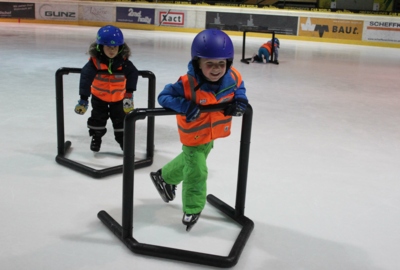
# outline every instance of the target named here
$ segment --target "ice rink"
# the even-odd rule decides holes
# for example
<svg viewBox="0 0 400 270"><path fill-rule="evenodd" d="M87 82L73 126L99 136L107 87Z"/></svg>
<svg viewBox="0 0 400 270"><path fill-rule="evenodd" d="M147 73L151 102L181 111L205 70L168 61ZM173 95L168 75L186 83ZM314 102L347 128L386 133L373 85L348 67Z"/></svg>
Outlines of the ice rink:
<svg viewBox="0 0 400 270"><path fill-rule="evenodd" d="M234 66L241 72L247 88L247 94L254 111L248 177L245 215L255 222L255 227L234 270L397 270L400 266L400 49L287 40L281 36L280 65L241 64L242 36L231 36L235 46ZM97 217L99 210L105 210L120 223L122 214L122 173L97 180L56 163L57 147L55 73L61 67L81 68L88 60L87 49L94 40L98 27L5 23L0 24L0 73L1 95L0 169L1 173L0 208L2 223L0 231L0 268L6 270L63 270L158 269L162 270L213 269L217 268L132 253ZM241 228L207 203L198 223L187 233L182 222L180 186L175 200L167 204L161 200L149 177L149 173L158 169L178 154L181 148L174 115L155 118L155 154L153 166L135 170L133 236L138 242L227 256ZM122 29L127 43L132 51L131 59L138 69L152 71L156 77L157 95L166 84L174 82L186 72L190 54L190 46L195 34L132 30ZM89 112L82 116L73 113L78 97L79 74L69 74L64 80L65 139L73 142L68 157L88 165L101 168L122 164L123 154L113 137L110 120L100 153L92 153L89 148L90 140L86 126ZM235 117L230 138L216 140L208 161L209 170L208 191L232 206L235 202L241 120ZM138 90L135 94L135 108L147 107L147 80L139 79ZM137 158L144 154L145 121L137 123ZM247 55L251 56L266 39L247 37Z"/></svg>

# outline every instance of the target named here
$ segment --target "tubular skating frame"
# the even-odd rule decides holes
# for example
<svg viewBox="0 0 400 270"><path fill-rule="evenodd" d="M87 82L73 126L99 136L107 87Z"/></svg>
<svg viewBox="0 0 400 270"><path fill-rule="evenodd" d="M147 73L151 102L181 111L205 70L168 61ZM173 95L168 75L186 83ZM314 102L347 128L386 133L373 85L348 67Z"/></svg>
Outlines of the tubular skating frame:
<svg viewBox="0 0 400 270"><path fill-rule="evenodd" d="M60 164L77 171L88 175L94 178L100 178L118 173L122 173L123 170L122 165L120 165L99 170L87 166L67 158L65 155L67 151L71 146L71 141L65 141L64 126L64 116L63 93L63 76L72 73L81 73L81 68L68 68L64 67L57 70L56 75L56 99L57 121L57 137L58 153L55 160ZM147 135L146 158L141 160L135 161L135 165L136 169L146 167L152 165L154 153L154 117L149 117L147 124ZM139 71L139 77L148 78L148 108L155 108L155 75L149 71ZM115 74L124 74L116 72Z"/></svg>
<svg viewBox="0 0 400 270"><path fill-rule="evenodd" d="M242 48L242 57L241 62L244 63L249 64L252 58L253 57L247 58L245 58L246 44L246 35L248 32L259 33L271 34L272 36L272 51L270 57L270 61L267 63L272 63L276 64L277 63L273 61L275 52L275 48L274 44L275 40L275 31L267 30L245 30L243 31Z"/></svg>
<svg viewBox="0 0 400 270"><path fill-rule="evenodd" d="M241 230L228 256L222 256L177 249L140 243L132 236L133 226L133 218L134 172L136 163L134 163L135 143L135 124L137 120L145 119L146 117L172 115L178 114L173 111L160 108L152 109L136 109L131 113L126 116L124 126L124 151L123 182L122 223L121 225L116 221L106 212L102 209L97 215L100 220L134 253L175 260L226 268L236 265L250 235L254 227L253 221L246 217L244 214L249 156L253 108L249 104L246 111L242 118L242 125L239 160L238 177L236 195L236 202L235 209L211 194L207 195L207 201L212 205L242 226ZM200 108L202 112L208 112L226 109L227 104L219 104Z"/></svg>

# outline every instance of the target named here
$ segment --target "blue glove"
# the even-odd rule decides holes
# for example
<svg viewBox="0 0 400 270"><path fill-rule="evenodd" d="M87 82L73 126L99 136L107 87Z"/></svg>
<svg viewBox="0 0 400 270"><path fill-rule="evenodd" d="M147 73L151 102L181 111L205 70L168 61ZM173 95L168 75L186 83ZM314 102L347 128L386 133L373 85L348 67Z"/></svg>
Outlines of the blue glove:
<svg viewBox="0 0 400 270"><path fill-rule="evenodd" d="M233 116L241 116L245 113L247 106L248 102L246 99L238 98L225 109L224 114L226 116L230 115Z"/></svg>
<svg viewBox="0 0 400 270"><path fill-rule="evenodd" d="M200 109L198 105L196 103L192 102L191 102L186 112L186 121L187 123L195 121L200 115Z"/></svg>
<svg viewBox="0 0 400 270"><path fill-rule="evenodd" d="M134 108L133 93L125 93L125 95L123 101L123 109L126 114L127 114L133 110Z"/></svg>
<svg viewBox="0 0 400 270"><path fill-rule="evenodd" d="M87 112L88 106L88 102L89 101L85 100L80 99L79 101L78 99L78 103L75 107L75 111L76 113L81 115L85 114L86 110Z"/></svg>

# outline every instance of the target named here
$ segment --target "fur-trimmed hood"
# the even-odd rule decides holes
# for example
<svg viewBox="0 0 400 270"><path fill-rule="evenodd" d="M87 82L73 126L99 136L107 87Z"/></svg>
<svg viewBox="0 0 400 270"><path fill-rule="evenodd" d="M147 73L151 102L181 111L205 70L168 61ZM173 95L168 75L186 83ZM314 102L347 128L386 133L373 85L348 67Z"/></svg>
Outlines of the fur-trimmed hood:
<svg viewBox="0 0 400 270"><path fill-rule="evenodd" d="M99 45L95 42L93 42L90 46L88 52L88 54L92 57L94 57L102 59L105 57L108 58L104 53L103 49L103 45ZM125 42L124 44L120 46L120 51L117 57L123 57L121 58L128 60L131 55L131 51L129 47ZM122 50L121 48L122 46Z"/></svg>

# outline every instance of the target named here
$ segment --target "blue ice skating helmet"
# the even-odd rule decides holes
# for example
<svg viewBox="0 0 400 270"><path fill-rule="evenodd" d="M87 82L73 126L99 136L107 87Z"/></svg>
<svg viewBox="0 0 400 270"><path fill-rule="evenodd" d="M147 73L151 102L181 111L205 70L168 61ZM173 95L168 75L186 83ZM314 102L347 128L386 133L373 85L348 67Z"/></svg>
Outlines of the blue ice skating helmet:
<svg viewBox="0 0 400 270"><path fill-rule="evenodd" d="M107 26L102 27L98 30L96 43L99 45L114 46L119 46L124 44L124 38L121 30L118 28L114 26L110 25L105 25Z"/></svg>
<svg viewBox="0 0 400 270"><path fill-rule="evenodd" d="M279 49L280 47L280 42L278 38L274 38L274 44L276 44Z"/></svg>
<svg viewBox="0 0 400 270"><path fill-rule="evenodd" d="M220 30L216 29L206 29L197 34L192 43L191 50L191 55L192 59L204 58L215 59L222 59L233 60L234 56L234 49L232 41L228 35L224 32Z"/></svg>

